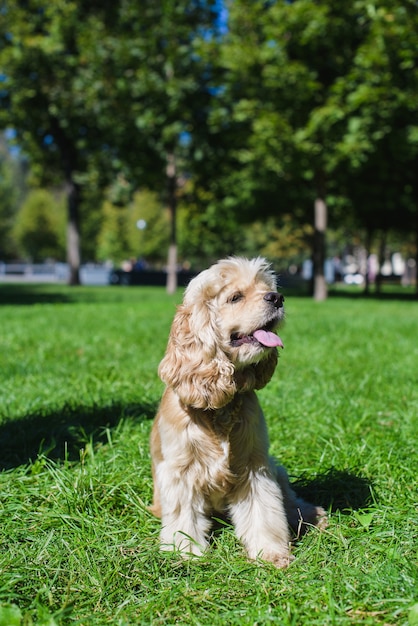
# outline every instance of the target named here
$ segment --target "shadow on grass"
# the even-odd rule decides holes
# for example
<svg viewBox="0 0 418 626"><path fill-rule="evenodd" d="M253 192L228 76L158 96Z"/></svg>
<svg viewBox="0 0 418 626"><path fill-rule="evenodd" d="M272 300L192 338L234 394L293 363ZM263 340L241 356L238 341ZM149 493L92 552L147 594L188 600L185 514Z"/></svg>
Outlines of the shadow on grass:
<svg viewBox="0 0 418 626"><path fill-rule="evenodd" d="M43 455L52 460L59 460L78 461L80 457L80 450L90 441L95 445L102 442L107 442L107 430L116 428L122 419L129 419L135 421L141 421L154 418L157 404L149 403L125 405L115 403L104 407L64 407L59 411L48 414L33 414L18 420L6 422L0 425L0 470L11 469L35 461L39 455Z"/></svg>
<svg viewBox="0 0 418 626"><path fill-rule="evenodd" d="M95 304L99 302L117 302L135 299L139 293L143 294L142 287L135 286L127 288L108 286L84 286L70 287L66 285L42 283L32 284L16 284L0 283L0 305L12 305L57 304L88 303ZM337 298L345 298L353 300L396 300L413 302L418 300L418 294L409 289L402 291L397 290L391 291L365 293L364 290L352 289L348 288L330 288L328 296L332 299ZM286 298L313 298L306 286L285 285L278 287Z"/></svg>
<svg viewBox="0 0 418 626"><path fill-rule="evenodd" d="M303 476L292 483L292 487L298 495L307 501L322 506L325 510L347 512L352 510L364 508L371 504L373 498L372 491L372 485L368 479L351 471L337 469L332 467L312 479L305 479Z"/></svg>
<svg viewBox="0 0 418 626"><path fill-rule="evenodd" d="M80 449L90 442L94 445L108 442L108 430L115 429L122 420L141 421L154 419L158 404L151 402L126 405L116 403L101 407L74 407L66 406L59 410L48 414L39 413L30 415L20 419L0 424L0 471L10 469L33 462L41 455L53 460L80 461ZM327 510L343 512L366 507L372 502L372 484L364 477L352 471L331 468L313 478L300 477L291 484L297 494L307 501L322 506Z"/></svg>
<svg viewBox="0 0 418 626"><path fill-rule="evenodd" d="M128 290L121 288L110 286L104 286L100 285L96 286L82 285L72 287L62 284L0 284L0 305L23 306L53 304L75 304L79 303L96 305L98 303L119 303L126 300L131 301L137 299L139 294L138 290L134 288Z"/></svg>
<svg viewBox="0 0 418 626"><path fill-rule="evenodd" d="M64 287L60 286L45 284L6 284L0 284L0 304L5 305L26 305L43 304L66 303L70 302L71 300Z"/></svg>
<svg viewBox="0 0 418 626"><path fill-rule="evenodd" d="M415 302L418 300L418 294L409 291L405 292L395 291L366 293L363 291L354 292L339 290L330 290L329 297L333 299L336 298L356 300L383 301L392 301Z"/></svg>
<svg viewBox="0 0 418 626"><path fill-rule="evenodd" d="M372 503L372 485L367 479L351 471L337 469L332 467L312 479L301 477L290 484L298 496L310 503L324 508L326 512L339 512L349 515L351 511L366 508ZM211 540L214 541L216 537L220 536L226 527L232 527L232 522L228 514L218 513L212 517ZM299 540L307 531L309 527L303 527L295 541Z"/></svg>

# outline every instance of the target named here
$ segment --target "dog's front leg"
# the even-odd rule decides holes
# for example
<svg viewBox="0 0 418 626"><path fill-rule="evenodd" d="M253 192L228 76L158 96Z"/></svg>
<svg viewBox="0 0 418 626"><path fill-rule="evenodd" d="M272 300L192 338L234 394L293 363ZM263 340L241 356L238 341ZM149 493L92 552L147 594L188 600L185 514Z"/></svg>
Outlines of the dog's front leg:
<svg viewBox="0 0 418 626"><path fill-rule="evenodd" d="M272 562L276 567L281 568L287 567L293 558L290 553L290 537L281 489L276 481L267 468L262 468L258 470L250 472L248 480L244 486L237 490L229 504L229 510L237 535L243 543L250 558L255 559L259 557L266 561Z"/></svg>
<svg viewBox="0 0 418 626"><path fill-rule="evenodd" d="M162 514L161 518L162 526L160 535L161 549L166 550L180 550L184 556L191 555L201 555L208 546L208 534L210 527L210 520L205 511L205 502L203 496L195 491L193 486L175 476L167 476L160 482L161 504Z"/></svg>

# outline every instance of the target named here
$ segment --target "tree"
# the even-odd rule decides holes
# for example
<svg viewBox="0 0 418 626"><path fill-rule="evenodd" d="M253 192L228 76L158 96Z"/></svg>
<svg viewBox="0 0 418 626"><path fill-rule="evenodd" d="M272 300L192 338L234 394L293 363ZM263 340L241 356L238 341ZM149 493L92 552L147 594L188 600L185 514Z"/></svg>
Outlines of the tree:
<svg viewBox="0 0 418 626"><path fill-rule="evenodd" d="M243 250L240 246L243 242L242 230L237 222L236 216L232 210L220 211L221 203L216 203L207 188L196 185L196 181L190 181L180 195L178 216L179 234L179 249L182 257L196 268L203 268L220 258Z"/></svg>
<svg viewBox="0 0 418 626"><path fill-rule="evenodd" d="M160 3L149 0L140 6L135 2L126 2L121 8L119 19L125 25L124 36L113 43L111 60L118 76L117 89L112 91L112 101L105 95L103 102L120 115L125 116L130 123L116 139L116 143L122 147L122 157L131 178L153 190L161 192L170 216L170 229L167 288L171 293L176 287L177 247L177 212L179 179L186 173L189 177L193 172L203 140L211 95L208 85L211 69L202 51L201 42L212 35L216 28L216 7L209 2L193 0L166 0ZM146 148L147 167L139 167L137 150L132 150L132 133L140 132Z"/></svg>
<svg viewBox="0 0 418 626"><path fill-rule="evenodd" d="M44 189L36 189L29 192L19 210L14 226L14 234L21 256L29 259L34 262L40 262L47 258L58 260L64 260L64 239L65 223L62 196L58 193L54 194Z"/></svg>
<svg viewBox="0 0 418 626"><path fill-rule="evenodd" d="M107 154L106 138L101 134L94 108L86 98L87 86L91 80L88 63L91 49L95 43L89 35L90 22L104 21L104 17L109 15L108 3L101 3L102 9L95 3L66 3L59 0L32 0L28 3L11 0L6 0L2 9L0 34L2 43L0 58L2 88L0 92L1 108L0 124L16 129L18 143L29 156L33 166L37 168L40 183L47 186L64 180L67 198L68 223L67 230L67 255L70 268L70 284L79 283L80 251L80 203L83 178L88 171L95 153Z"/></svg>
<svg viewBox="0 0 418 626"><path fill-rule="evenodd" d="M71 282L78 283L80 258L80 204L83 188L94 170L98 173L101 188L108 184L117 171L125 172L135 188L142 184L161 191L165 177L166 201L172 216L172 247L175 243L176 183L179 164L185 153L179 140L182 133L198 134L195 129L196 118L204 112L204 102L210 95L203 85L205 81L204 64L195 47L195 40L206 36L214 26L215 13L210 3L191 0L155 2L147 0L139 4L132 0L121 3L110 1L67 3L60 0L32 0L28 2L7 0L0 16L3 50L0 56L3 85L0 95L3 106L1 122L17 128L19 141L45 176L64 178L68 196L68 252L71 269Z"/></svg>
<svg viewBox="0 0 418 626"><path fill-rule="evenodd" d="M374 233L380 230L383 234L383 243L389 230L407 233L415 232L416 248L416 259L418 263L418 187L416 177L418 161L418 127L416 122L418 113L418 16L415 2L387 0L374 5L366 5L363 18L369 22L368 34L362 41L345 81L336 85L335 96L344 112L344 132L337 150L342 156L341 163L345 166L346 192L353 205L353 211L359 223L367 229L369 243Z"/></svg>
<svg viewBox="0 0 418 626"><path fill-rule="evenodd" d="M336 33L334 53L332 63L339 66L331 77L325 100L310 112L308 124L301 131L302 140L308 142L308 150L318 149L323 136L327 147L321 166L324 183L332 176L341 186L347 181L347 170L350 170L346 193L349 198L357 197L357 201L352 208L354 213L367 228L369 233L378 228L387 231L390 226L400 227L402 223L411 225L411 189L409 172L416 169L417 144L414 138L418 108L417 94L418 90L418 17L415 3L408 0L381 0L371 5L365 1L354 4L330 3L327 11L328 33ZM321 68L320 59L329 59L331 55L319 55L313 50L314 68ZM319 76L325 76L321 84L327 85L326 67L324 71L319 70ZM343 62L338 62L339 55Z"/></svg>
<svg viewBox="0 0 418 626"><path fill-rule="evenodd" d="M291 214L283 214L280 216L267 218L262 221L256 221L247 227L245 233L247 241L248 251L249 256L256 256L259 254L265 256L275 263L278 268L287 270L290 265L301 266L312 244L312 227L308 224L300 225Z"/></svg>
<svg viewBox="0 0 418 626"><path fill-rule="evenodd" d="M416 4L407 0L398 3L382 0L372 6L366 2L347 3L342 0L318 3L311 0L266 3L235 0L230 5L229 30L219 56L222 79L219 85L218 107L212 114L213 127L228 137L231 148L220 183L225 198L240 208L240 214L254 217L260 213L270 215L272 211L286 212L293 206L305 221L308 203L315 206L314 226L315 296L319 300L327 296L323 268L327 219L327 199L341 196L341 171L348 158L364 163L371 155L378 139L397 126L397 119L405 128L416 113L416 14ZM402 100L398 83L408 87ZM366 142L366 129L375 131Z"/></svg>
<svg viewBox="0 0 418 626"><path fill-rule="evenodd" d="M3 261L17 256L17 250L12 232L14 220L19 207L20 197L20 187L23 186L23 178L19 160L10 155L5 137L0 136L0 259Z"/></svg>
<svg viewBox="0 0 418 626"><path fill-rule="evenodd" d="M166 257L169 239L169 220L168 211L163 209L156 193L148 190L134 192L131 202L122 207L113 204L108 200L104 201L103 217L98 239L98 258L103 261L112 261L119 264L125 260L132 259L136 260L140 258L147 262L162 265Z"/></svg>
<svg viewBox="0 0 418 626"><path fill-rule="evenodd" d="M130 204L128 208L130 223L129 233L132 256L153 264L161 266L165 263L167 256L166 252L169 246L170 240L170 217L169 212L166 207L162 206L161 200L158 194L146 189L134 193Z"/></svg>
<svg viewBox="0 0 418 626"><path fill-rule="evenodd" d="M315 298L322 299L327 295L323 270L325 253L325 232L327 220L326 196L333 165L333 147L337 138L332 124L318 123L322 116L338 117L338 111L330 106L329 99L335 81L346 72L359 38L359 27L355 20L356 12L352 5L340 2L318 4L309 0L299 0L295 2L253 3L239 0L231 3L230 35L223 54L233 117L242 125L241 138L246 137L236 155L245 169L252 186L250 199L264 203L257 211L276 209L285 213L294 206L304 221L308 205L315 204L314 237ZM266 200L266 195L276 196L276 200Z"/></svg>

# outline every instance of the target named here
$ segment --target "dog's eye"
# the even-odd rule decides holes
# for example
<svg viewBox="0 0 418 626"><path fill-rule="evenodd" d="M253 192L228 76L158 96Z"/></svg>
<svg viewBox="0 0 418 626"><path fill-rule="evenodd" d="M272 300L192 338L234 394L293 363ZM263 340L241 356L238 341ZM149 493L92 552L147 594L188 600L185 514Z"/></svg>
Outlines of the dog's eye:
<svg viewBox="0 0 418 626"><path fill-rule="evenodd" d="M241 292L237 292L230 297L229 300L230 303L234 303L238 302L243 299L244 296L243 295Z"/></svg>

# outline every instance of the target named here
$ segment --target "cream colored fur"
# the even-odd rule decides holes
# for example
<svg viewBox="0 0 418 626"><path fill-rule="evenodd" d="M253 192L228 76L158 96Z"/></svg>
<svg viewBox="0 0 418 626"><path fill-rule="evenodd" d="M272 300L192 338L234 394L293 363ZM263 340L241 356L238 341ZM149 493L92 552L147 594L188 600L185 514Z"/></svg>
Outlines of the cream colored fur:
<svg viewBox="0 0 418 626"><path fill-rule="evenodd" d="M166 352L158 371L166 387L152 430L151 445L154 485L154 500L151 510L162 519L161 545L164 550L178 549L184 554L200 555L208 546L212 514L227 514L251 559L261 558L279 567L286 567L293 558L290 553L291 533L289 527L298 533L309 525L325 525L324 510L298 499L290 487L286 472L268 454L269 443L265 421L254 390L262 388L269 382L277 364L277 348L265 346L251 338L255 330L267 327L271 331L278 326L284 315L281 295L277 294L275 277L265 259L230 258L221 261L201 273L191 281L173 322ZM249 339L241 343L233 340L243 336Z"/></svg>

